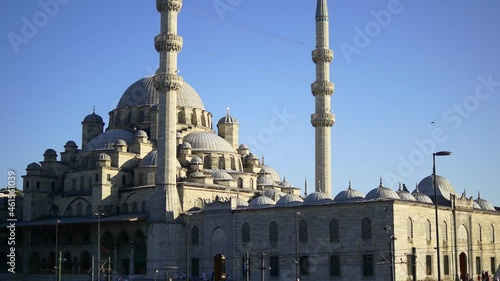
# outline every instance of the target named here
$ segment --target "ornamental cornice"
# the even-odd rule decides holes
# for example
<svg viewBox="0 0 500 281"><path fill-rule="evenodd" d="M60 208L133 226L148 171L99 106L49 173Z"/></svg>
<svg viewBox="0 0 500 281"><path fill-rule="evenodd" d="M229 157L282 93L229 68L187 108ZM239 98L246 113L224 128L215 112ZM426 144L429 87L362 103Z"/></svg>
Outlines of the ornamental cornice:
<svg viewBox="0 0 500 281"><path fill-rule="evenodd" d="M181 76L174 74L156 74L153 78L153 84L156 90L160 92L164 90L169 91L176 91L180 90L183 84L183 79Z"/></svg>
<svg viewBox="0 0 500 281"><path fill-rule="evenodd" d="M333 126L335 122L335 118L334 114L330 113L321 113L319 114L312 114L311 117L311 123L313 127L331 127Z"/></svg>
<svg viewBox="0 0 500 281"><path fill-rule="evenodd" d="M156 36L155 37L155 49L159 52L163 51L167 51L180 52L182 48L183 42L183 38L180 36L173 34L160 34Z"/></svg>
<svg viewBox="0 0 500 281"><path fill-rule="evenodd" d="M316 81L311 84L311 91L313 95L313 96L320 95L333 95L335 88L335 84L329 81Z"/></svg>
<svg viewBox="0 0 500 281"><path fill-rule="evenodd" d="M317 49L312 51L312 59L315 64L319 62L330 63L332 62L334 57L334 53L333 50L327 49Z"/></svg>
<svg viewBox="0 0 500 281"><path fill-rule="evenodd" d="M157 5L157 9L160 13L163 12L169 12L167 11L174 12L178 12L181 10L182 6L182 0L157 0L156 7Z"/></svg>

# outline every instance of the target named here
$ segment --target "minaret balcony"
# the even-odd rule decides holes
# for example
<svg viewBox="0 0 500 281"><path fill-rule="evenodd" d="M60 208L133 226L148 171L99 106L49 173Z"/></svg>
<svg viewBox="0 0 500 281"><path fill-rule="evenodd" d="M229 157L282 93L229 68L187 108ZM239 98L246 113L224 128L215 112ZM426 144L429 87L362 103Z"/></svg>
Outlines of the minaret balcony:
<svg viewBox="0 0 500 281"><path fill-rule="evenodd" d="M183 77L175 74L169 74L161 73L159 74L154 75L153 79L154 87L155 87L157 91L161 92L162 90L171 91L177 91L181 89L183 82Z"/></svg>
<svg viewBox="0 0 500 281"><path fill-rule="evenodd" d="M322 62L325 63L330 63L332 62L334 57L334 53L332 50L328 49L317 49L312 52L312 57L314 64Z"/></svg>
<svg viewBox="0 0 500 281"><path fill-rule="evenodd" d="M335 87L333 82L327 81L316 81L311 84L311 89L313 96L320 95L332 95L334 92Z"/></svg>
<svg viewBox="0 0 500 281"><path fill-rule="evenodd" d="M167 51L180 52L182 48L183 42L183 38L180 36L173 34L160 34L155 37L155 49L159 52L163 51Z"/></svg>
<svg viewBox="0 0 500 281"><path fill-rule="evenodd" d="M311 117L311 123L313 127L330 127L334 125L335 121L335 115L331 113L322 113L318 114L312 114Z"/></svg>
<svg viewBox="0 0 500 281"><path fill-rule="evenodd" d="M156 7L157 5L157 9L160 13L165 12L171 11L175 12L179 12L182 6L182 0L157 0Z"/></svg>

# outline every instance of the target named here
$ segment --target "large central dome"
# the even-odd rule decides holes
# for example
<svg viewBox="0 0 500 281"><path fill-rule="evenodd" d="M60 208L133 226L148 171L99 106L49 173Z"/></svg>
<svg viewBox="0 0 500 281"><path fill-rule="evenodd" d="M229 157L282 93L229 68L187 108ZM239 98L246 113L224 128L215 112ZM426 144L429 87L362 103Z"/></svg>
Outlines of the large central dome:
<svg viewBox="0 0 500 281"><path fill-rule="evenodd" d="M141 79L129 86L122 96L116 108L120 108L129 106L150 105L154 105L159 103L159 94L153 85L153 76L149 76ZM194 88L186 82L183 82L182 88L178 91L177 98L177 107L184 107L195 108L205 110L202 100Z"/></svg>

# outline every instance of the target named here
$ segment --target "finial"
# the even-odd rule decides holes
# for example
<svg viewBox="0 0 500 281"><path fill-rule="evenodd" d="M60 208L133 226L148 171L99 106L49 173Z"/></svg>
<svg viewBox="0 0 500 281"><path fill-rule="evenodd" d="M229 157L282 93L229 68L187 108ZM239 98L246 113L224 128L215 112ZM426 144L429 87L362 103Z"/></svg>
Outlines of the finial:
<svg viewBox="0 0 500 281"><path fill-rule="evenodd" d="M480 191L478 191L478 199L480 199Z"/></svg>
<svg viewBox="0 0 500 281"><path fill-rule="evenodd" d="M382 187L383 185L382 180L382 176L380 176L380 182L379 187Z"/></svg>
<svg viewBox="0 0 500 281"><path fill-rule="evenodd" d="M328 13L327 0L317 0L316 16L317 20L319 18L328 18Z"/></svg>
<svg viewBox="0 0 500 281"><path fill-rule="evenodd" d="M95 114L95 104L93 107L93 114Z"/></svg>
<svg viewBox="0 0 500 281"><path fill-rule="evenodd" d="M226 107L226 112L228 117L230 114L230 108L228 107Z"/></svg>
<svg viewBox="0 0 500 281"><path fill-rule="evenodd" d="M286 175L284 175L283 180L283 182L286 182Z"/></svg>
<svg viewBox="0 0 500 281"><path fill-rule="evenodd" d="M402 191L401 181L400 183L399 181L399 186L398 191Z"/></svg>
<svg viewBox="0 0 500 281"><path fill-rule="evenodd" d="M351 190L352 188L351 182L351 178L349 178L349 181L348 190Z"/></svg>
<svg viewBox="0 0 500 281"><path fill-rule="evenodd" d="M262 155L261 162L262 165L266 165L264 163L264 155Z"/></svg>
<svg viewBox="0 0 500 281"><path fill-rule="evenodd" d="M307 197L308 191L307 177L305 177L305 184L304 182L305 186L305 189L304 196Z"/></svg>
<svg viewBox="0 0 500 281"><path fill-rule="evenodd" d="M418 193L419 193L418 183L416 183L416 187L415 192Z"/></svg>
<svg viewBox="0 0 500 281"><path fill-rule="evenodd" d="M320 190L321 185L321 181L319 179L317 183L317 187L316 191L320 191L321 189Z"/></svg>

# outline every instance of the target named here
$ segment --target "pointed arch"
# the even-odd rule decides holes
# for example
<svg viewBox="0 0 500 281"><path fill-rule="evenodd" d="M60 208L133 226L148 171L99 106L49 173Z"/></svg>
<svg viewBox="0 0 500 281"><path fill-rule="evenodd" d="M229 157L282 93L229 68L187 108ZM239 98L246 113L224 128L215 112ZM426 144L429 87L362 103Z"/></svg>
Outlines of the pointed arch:
<svg viewBox="0 0 500 281"><path fill-rule="evenodd" d="M138 230L135 235L134 250L134 274L146 274L146 259L147 255L146 240L145 236L142 231Z"/></svg>
<svg viewBox="0 0 500 281"><path fill-rule="evenodd" d="M269 226L269 240L271 244L277 244L278 242L278 231L279 231L277 222L276 221L272 221Z"/></svg>
<svg viewBox="0 0 500 281"><path fill-rule="evenodd" d="M364 217L362 220L362 239L371 239L372 237L372 232L371 219L367 217Z"/></svg>
<svg viewBox="0 0 500 281"><path fill-rule="evenodd" d="M299 222L299 241L303 242L307 242L308 240L308 224L306 220L302 219Z"/></svg>
<svg viewBox="0 0 500 281"><path fill-rule="evenodd" d="M250 226L249 224L245 222L242 226L242 242L245 243L250 242Z"/></svg>
<svg viewBox="0 0 500 281"><path fill-rule="evenodd" d="M407 224L407 235L408 239L413 239L414 232L413 225L413 221L411 217L408 217Z"/></svg>
<svg viewBox="0 0 500 281"><path fill-rule="evenodd" d="M199 230L197 226L193 226L191 229L191 245L194 246L198 246L199 242Z"/></svg>
<svg viewBox="0 0 500 281"><path fill-rule="evenodd" d="M340 237L339 236L339 224L337 219L333 218L330 222L329 227L330 225L330 242L338 242Z"/></svg>

